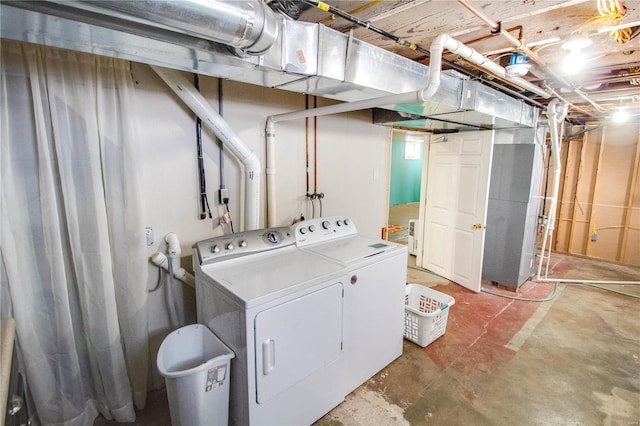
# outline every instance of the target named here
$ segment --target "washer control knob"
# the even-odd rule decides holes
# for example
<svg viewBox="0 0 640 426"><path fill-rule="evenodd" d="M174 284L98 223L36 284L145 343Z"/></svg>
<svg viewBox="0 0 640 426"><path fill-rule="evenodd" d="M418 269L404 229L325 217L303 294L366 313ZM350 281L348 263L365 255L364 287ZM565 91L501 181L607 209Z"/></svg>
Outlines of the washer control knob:
<svg viewBox="0 0 640 426"><path fill-rule="evenodd" d="M238 244L240 248L246 248L248 244L247 244L246 240L240 240Z"/></svg>
<svg viewBox="0 0 640 426"><path fill-rule="evenodd" d="M217 253L221 250L220 249L217 245L211 245L210 248L210 252L213 253Z"/></svg>
<svg viewBox="0 0 640 426"><path fill-rule="evenodd" d="M326 220L325 219L322 223L322 227L325 229L329 229L330 225L330 222Z"/></svg>
<svg viewBox="0 0 640 426"><path fill-rule="evenodd" d="M306 234L307 230L305 227L301 227L299 231L300 231L301 234Z"/></svg>
<svg viewBox="0 0 640 426"><path fill-rule="evenodd" d="M338 225L336 226L342 226L342 222L341 220L337 220L336 224Z"/></svg>
<svg viewBox="0 0 640 426"><path fill-rule="evenodd" d="M310 225L309 227L309 231L312 232L316 231L315 230L315 226L314 225Z"/></svg>
<svg viewBox="0 0 640 426"><path fill-rule="evenodd" d="M225 250L233 250L234 248L234 247L233 243L227 243L225 246Z"/></svg>
<svg viewBox="0 0 640 426"><path fill-rule="evenodd" d="M349 221L348 219L344 219L343 222L345 226L349 225Z"/></svg>
<svg viewBox="0 0 640 426"><path fill-rule="evenodd" d="M278 232L272 232L270 231L265 234L264 235L263 237L268 244L275 245L279 244L281 241L282 235Z"/></svg>

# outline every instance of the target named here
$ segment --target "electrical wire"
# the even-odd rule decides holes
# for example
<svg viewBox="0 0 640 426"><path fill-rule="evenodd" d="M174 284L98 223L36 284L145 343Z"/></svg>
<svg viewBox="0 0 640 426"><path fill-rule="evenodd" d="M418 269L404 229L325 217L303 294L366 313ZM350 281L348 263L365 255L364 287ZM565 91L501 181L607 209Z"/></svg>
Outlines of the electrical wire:
<svg viewBox="0 0 640 426"><path fill-rule="evenodd" d="M235 233L234 229L233 222L231 214L229 207L228 198L224 203L226 210L228 216L231 233L233 234Z"/></svg>
<svg viewBox="0 0 640 426"><path fill-rule="evenodd" d="M213 218L206 193L206 180L203 155L202 142L202 123L200 118L196 116L196 132L197 154L198 169L200 188L200 201L201 207L200 216L200 220L204 220L208 214L209 218ZM198 74L194 72L194 86L199 92L199 81Z"/></svg>
<svg viewBox="0 0 640 426"><path fill-rule="evenodd" d="M597 7L599 15L589 19L582 25L572 32L572 34L578 33L590 26L604 22L609 23L613 22L614 23L623 18L627 11L627 9L620 0L597 0ZM623 28L614 30L609 33L610 38L614 39L618 44L624 44L630 41L632 37L633 28Z"/></svg>

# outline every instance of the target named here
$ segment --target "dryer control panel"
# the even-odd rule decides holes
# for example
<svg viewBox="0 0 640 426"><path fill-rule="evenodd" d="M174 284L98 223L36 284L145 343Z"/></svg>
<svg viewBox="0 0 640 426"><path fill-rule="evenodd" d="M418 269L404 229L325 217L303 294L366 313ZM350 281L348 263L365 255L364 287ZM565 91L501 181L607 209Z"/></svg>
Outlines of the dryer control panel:
<svg viewBox="0 0 640 426"><path fill-rule="evenodd" d="M239 257L293 245L296 242L290 227L279 227L259 230L254 230L217 237L201 241L194 245L195 252L197 253L199 263L203 265L224 260L228 260L235 257Z"/></svg>
<svg viewBox="0 0 640 426"><path fill-rule="evenodd" d="M331 216L312 219L307 220L296 223L290 228L295 238L297 247L303 247L307 245L323 242L342 237L357 234L356 228L351 219L345 216Z"/></svg>

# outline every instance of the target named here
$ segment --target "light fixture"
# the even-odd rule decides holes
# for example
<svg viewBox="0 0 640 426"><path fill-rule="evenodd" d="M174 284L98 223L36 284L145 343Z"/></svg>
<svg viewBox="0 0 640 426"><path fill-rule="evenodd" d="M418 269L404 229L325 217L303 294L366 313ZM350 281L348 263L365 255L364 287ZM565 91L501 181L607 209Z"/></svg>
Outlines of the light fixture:
<svg viewBox="0 0 640 426"><path fill-rule="evenodd" d="M510 58L509 65L505 67L506 76L511 77L521 77L528 73L531 66L527 61L525 53L513 53Z"/></svg>
<svg viewBox="0 0 640 426"><path fill-rule="evenodd" d="M582 50L592 44L591 38L586 37L574 36L562 44L562 48L570 51L569 55L565 57L562 63L562 67L565 72L569 74L574 74L583 69L586 60L582 54Z"/></svg>
<svg viewBox="0 0 640 426"><path fill-rule="evenodd" d="M629 113L626 106L618 106L613 113L612 117L612 121L616 123L623 123L628 121L629 119Z"/></svg>

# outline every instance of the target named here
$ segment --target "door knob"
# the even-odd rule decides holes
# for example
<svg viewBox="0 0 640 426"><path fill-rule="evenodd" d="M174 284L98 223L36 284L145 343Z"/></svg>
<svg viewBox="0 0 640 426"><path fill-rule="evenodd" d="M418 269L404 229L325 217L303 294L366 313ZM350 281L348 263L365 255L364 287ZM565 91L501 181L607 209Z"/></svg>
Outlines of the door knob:
<svg viewBox="0 0 640 426"><path fill-rule="evenodd" d="M482 225L483 224L477 223L472 226L474 230L475 229L482 229L487 227Z"/></svg>

